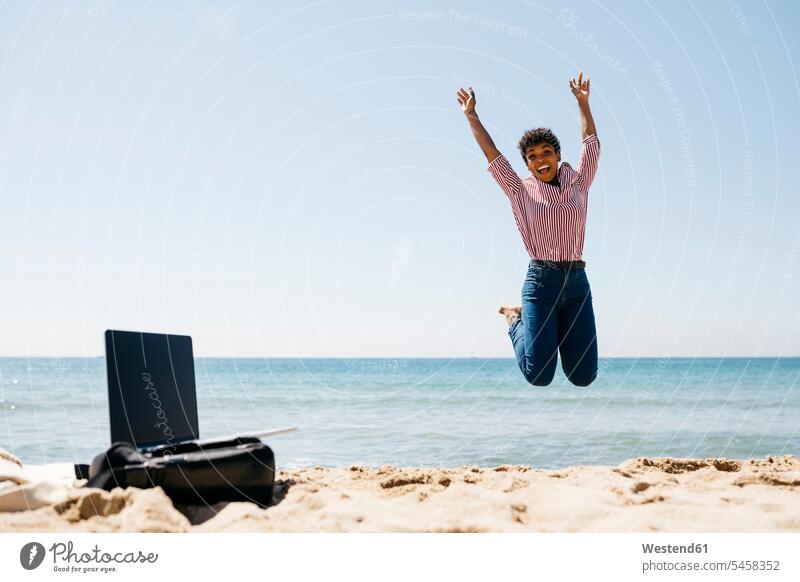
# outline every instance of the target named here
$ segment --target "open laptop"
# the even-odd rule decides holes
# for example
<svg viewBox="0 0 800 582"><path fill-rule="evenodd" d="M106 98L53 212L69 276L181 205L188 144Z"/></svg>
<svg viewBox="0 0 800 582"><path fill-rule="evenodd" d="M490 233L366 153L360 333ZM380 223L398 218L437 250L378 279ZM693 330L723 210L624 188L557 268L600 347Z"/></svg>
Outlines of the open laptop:
<svg viewBox="0 0 800 582"><path fill-rule="evenodd" d="M109 403L111 443L121 441L131 443L139 449L145 451L165 445L200 439L192 343L190 336L113 330L105 330L105 345ZM221 437L210 440L248 436L260 438L291 432L297 428L291 427Z"/></svg>

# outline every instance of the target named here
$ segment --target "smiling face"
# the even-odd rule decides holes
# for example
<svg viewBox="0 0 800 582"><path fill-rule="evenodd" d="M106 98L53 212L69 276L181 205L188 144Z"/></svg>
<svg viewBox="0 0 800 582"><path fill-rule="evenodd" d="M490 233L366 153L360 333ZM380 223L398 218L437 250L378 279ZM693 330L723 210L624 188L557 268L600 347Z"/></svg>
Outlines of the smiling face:
<svg viewBox="0 0 800 582"><path fill-rule="evenodd" d="M560 160L560 153L556 151L554 147L546 142L540 142L526 148L526 159L527 165L533 176L542 181L546 182L550 182L556 177L558 169L558 164Z"/></svg>

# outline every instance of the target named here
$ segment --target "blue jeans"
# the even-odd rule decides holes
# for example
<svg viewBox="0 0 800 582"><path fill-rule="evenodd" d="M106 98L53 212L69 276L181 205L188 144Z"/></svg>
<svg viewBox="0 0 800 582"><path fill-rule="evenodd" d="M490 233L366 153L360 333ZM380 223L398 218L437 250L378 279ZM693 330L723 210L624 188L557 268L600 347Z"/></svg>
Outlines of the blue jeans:
<svg viewBox="0 0 800 582"><path fill-rule="evenodd" d="M569 381L578 386L587 386L597 377L598 355L596 331L590 286L584 269L565 270L549 265L542 266L531 263L522 289L522 317L508 329L520 369L528 382L537 386L547 386L554 377L559 350L563 370Z"/></svg>

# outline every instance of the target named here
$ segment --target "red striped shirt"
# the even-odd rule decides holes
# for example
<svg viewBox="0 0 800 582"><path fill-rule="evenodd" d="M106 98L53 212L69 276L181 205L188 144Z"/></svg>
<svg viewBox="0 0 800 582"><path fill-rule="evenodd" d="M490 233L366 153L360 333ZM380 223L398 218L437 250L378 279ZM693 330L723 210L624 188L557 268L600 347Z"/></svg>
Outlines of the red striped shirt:
<svg viewBox="0 0 800 582"><path fill-rule="evenodd" d="M522 180L515 172L504 155L500 155L489 164L487 169L510 199L514 218L530 258L554 261L582 260L588 196L588 191L597 170L600 151L600 143L595 133L583 139L577 170L568 163L562 162L558 171L559 186L543 182L532 175Z"/></svg>

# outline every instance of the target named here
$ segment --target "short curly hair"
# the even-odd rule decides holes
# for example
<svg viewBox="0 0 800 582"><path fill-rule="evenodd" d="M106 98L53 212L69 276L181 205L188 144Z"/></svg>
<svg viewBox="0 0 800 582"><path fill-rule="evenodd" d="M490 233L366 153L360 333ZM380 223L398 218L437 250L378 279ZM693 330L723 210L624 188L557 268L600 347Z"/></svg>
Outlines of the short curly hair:
<svg viewBox="0 0 800 582"><path fill-rule="evenodd" d="M527 148L536 144L544 142L548 143L555 149L556 153L560 153L560 144L559 140L549 128L540 127L526 131L522 136L519 142L519 149L523 159L527 164L526 152Z"/></svg>

